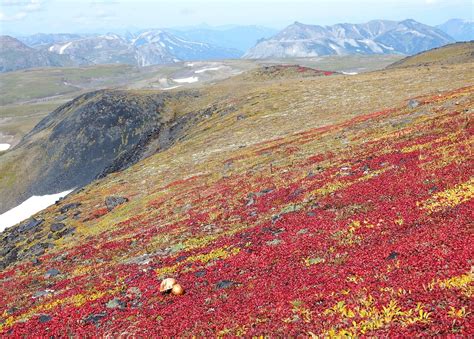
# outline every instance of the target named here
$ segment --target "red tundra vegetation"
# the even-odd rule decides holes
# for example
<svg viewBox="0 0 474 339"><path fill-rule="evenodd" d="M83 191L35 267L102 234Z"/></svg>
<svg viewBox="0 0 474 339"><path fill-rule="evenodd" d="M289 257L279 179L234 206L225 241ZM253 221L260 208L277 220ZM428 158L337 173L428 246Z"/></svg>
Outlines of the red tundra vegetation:
<svg viewBox="0 0 474 339"><path fill-rule="evenodd" d="M54 249L43 254L36 263L21 262L7 268L0 273L0 334L6 336L87 336L96 335L177 336L255 336L259 335L328 337L349 336L403 336L474 335L472 312L473 284L473 213L474 181L472 108L474 90L473 86L419 98L416 109L405 106L361 116L341 124L310 130L236 151L232 157L221 159L222 166L169 185L158 186L144 197L139 194L140 187L128 181L128 177L136 175L135 183L142 179L150 161L109 177L42 213L46 224L60 213L61 205L81 201L82 219L76 220L76 234L56 241ZM103 197L119 188L131 200L109 212L104 210ZM160 283L166 277L175 278L187 293L181 296L159 293ZM47 274L53 268L59 272Z"/></svg>

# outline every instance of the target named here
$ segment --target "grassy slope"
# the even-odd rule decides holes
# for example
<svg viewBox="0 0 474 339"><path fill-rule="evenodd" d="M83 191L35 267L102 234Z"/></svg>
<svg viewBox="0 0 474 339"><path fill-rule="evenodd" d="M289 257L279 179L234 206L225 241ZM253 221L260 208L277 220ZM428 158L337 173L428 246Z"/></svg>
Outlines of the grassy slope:
<svg viewBox="0 0 474 339"><path fill-rule="evenodd" d="M157 88L163 87L159 80L174 78L183 78L195 75L192 70L189 74L184 71L192 69L186 66L188 63L180 64L149 67L139 70L131 66L123 65L102 65L77 68L44 68L5 73L0 74L0 142L7 142L15 146L25 134L44 117L60 105L87 91L108 87L136 89ZM348 56L346 57L330 57L316 58L255 61L243 60L229 60L222 62L229 67L217 71L200 73L199 78L206 83L227 78L235 72L256 68L260 63L267 64L280 63L301 64L321 69L337 71L348 70L368 71L382 68L400 58L399 56ZM208 67L216 67L210 62L195 62L193 66L197 69ZM200 87L200 83L186 86ZM176 85L171 80L169 87Z"/></svg>
<svg viewBox="0 0 474 339"><path fill-rule="evenodd" d="M316 127L338 122L363 113L367 113L403 100L437 90L444 90L465 84L466 65L455 65L449 70L439 68L431 70L421 69L413 77L413 70L386 71L362 74L357 76L345 76L267 80L262 82L260 77L253 79L247 75L242 75L209 87L203 88L201 98L191 102L183 101L174 110L179 116L188 112L208 109L224 111L229 110L235 112L230 115L217 114L202 125L197 125L188 135L189 142L178 145L181 149L177 158L187 162L190 157L199 157L204 159L216 152L234 150L241 146L284 135L312 127ZM35 147L2 155L0 163L0 191L6 192L3 199L9 199L8 194L16 195L15 191L26 192L30 182L35 180L37 171L42 166L26 166L35 158L48 162L48 156L41 156L48 148L39 149ZM237 121L239 114L246 119ZM195 138L195 135L204 135L204 138ZM449 83L446 80L449 73ZM218 103L218 107L213 106Z"/></svg>
<svg viewBox="0 0 474 339"><path fill-rule="evenodd" d="M473 73L473 63L442 68L395 70L360 75L259 82L241 81L237 78L209 88L208 95L191 104L196 108L220 102L213 116L195 127L189 138L123 172L111 175L40 214L46 220L32 242L18 244L24 250L40 242L53 244L36 267L25 261L0 273L0 279L5 288L0 291L3 333L20 334L110 333L165 334L328 334L473 334L470 306L472 295L471 251L469 245L473 190L472 135L473 87L461 88L473 81L465 76ZM71 202L81 202L79 219L73 219L69 211L65 224L75 228L75 236L48 240L49 228L60 207ZM175 276L188 291L184 297L161 296L157 290L161 277ZM131 201L107 214L103 200L109 195L127 196ZM109 309L104 304L116 297L126 304L125 309ZM52 296L32 300L31 295L47 288L55 291ZM415 109L406 108L406 100L418 96L421 105ZM57 267L62 273L55 278L44 278L45 271ZM53 316L45 323L38 323L41 313ZM218 113L228 106L235 110L225 116ZM90 316L99 315L95 324Z"/></svg>
<svg viewBox="0 0 474 339"><path fill-rule="evenodd" d="M388 68L396 68L413 67L435 65L447 65L451 64L469 62L474 59L474 42L457 42L459 43L452 44L424 52L408 57L396 62L393 64L388 66Z"/></svg>

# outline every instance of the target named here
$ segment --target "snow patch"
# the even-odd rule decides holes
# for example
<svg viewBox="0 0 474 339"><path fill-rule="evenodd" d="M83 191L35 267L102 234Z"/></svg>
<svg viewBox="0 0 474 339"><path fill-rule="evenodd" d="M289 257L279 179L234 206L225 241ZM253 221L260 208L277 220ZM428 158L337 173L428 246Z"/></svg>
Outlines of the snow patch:
<svg viewBox="0 0 474 339"><path fill-rule="evenodd" d="M74 189L55 194L50 195L38 196L33 196L28 199L19 205L0 215L0 232L27 219L33 215L50 206L54 204L56 201L72 192Z"/></svg>
<svg viewBox="0 0 474 339"><path fill-rule="evenodd" d="M355 72L346 72L342 71L341 73L345 75L356 75L359 73Z"/></svg>
<svg viewBox="0 0 474 339"><path fill-rule="evenodd" d="M372 52L377 53L383 53L383 51L381 47L374 41L369 39L364 39L359 41L361 42L367 46Z"/></svg>
<svg viewBox="0 0 474 339"><path fill-rule="evenodd" d="M329 44L330 48L334 50L335 51L337 55L341 55L344 54L344 49L337 45L330 43Z"/></svg>
<svg viewBox="0 0 474 339"><path fill-rule="evenodd" d="M222 68L221 66L217 67L213 67L205 68L198 70L195 71L196 75L197 74L203 73L209 71L214 71L218 70Z"/></svg>
<svg viewBox="0 0 474 339"><path fill-rule="evenodd" d="M72 42L70 42L60 47L59 52L59 54L64 54L65 49L67 49L70 45L71 47Z"/></svg>
<svg viewBox="0 0 474 339"><path fill-rule="evenodd" d="M10 144L6 143L0 143L0 151L4 151L8 150L11 146Z"/></svg>
<svg viewBox="0 0 474 339"><path fill-rule="evenodd" d="M187 77L189 78L173 79L171 79L175 82L180 83L194 83L198 81L200 79L197 77Z"/></svg>

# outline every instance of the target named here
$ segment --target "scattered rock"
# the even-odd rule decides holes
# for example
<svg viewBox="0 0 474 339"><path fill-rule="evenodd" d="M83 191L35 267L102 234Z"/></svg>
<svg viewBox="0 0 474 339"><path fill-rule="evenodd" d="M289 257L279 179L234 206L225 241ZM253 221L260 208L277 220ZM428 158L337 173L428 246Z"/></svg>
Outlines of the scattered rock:
<svg viewBox="0 0 474 339"><path fill-rule="evenodd" d="M53 232L56 232L62 230L66 225L62 223L55 223L50 226L50 230Z"/></svg>
<svg viewBox="0 0 474 339"><path fill-rule="evenodd" d="M122 301L116 298L113 299L107 302L106 307L112 309L119 308L123 308L125 307L125 303Z"/></svg>
<svg viewBox="0 0 474 339"><path fill-rule="evenodd" d="M248 207L253 205L254 203L255 205L255 195L252 193L251 193L247 195L247 201L246 206Z"/></svg>
<svg viewBox="0 0 474 339"><path fill-rule="evenodd" d="M19 226L19 232L22 233L35 229L42 224L44 220L42 219L38 219L32 218L27 221Z"/></svg>
<svg viewBox="0 0 474 339"><path fill-rule="evenodd" d="M283 241L279 239L274 239L270 241L268 241L265 243L269 246L276 246L282 243Z"/></svg>
<svg viewBox="0 0 474 339"><path fill-rule="evenodd" d="M299 235L303 235L308 233L309 231L309 230L305 228L300 230L295 234Z"/></svg>
<svg viewBox="0 0 474 339"><path fill-rule="evenodd" d="M364 174L368 174L370 171L370 167L368 165L364 165L361 169L362 170Z"/></svg>
<svg viewBox="0 0 474 339"><path fill-rule="evenodd" d="M266 227L264 227L263 226L262 231L266 233L270 233L274 236L277 236L282 233L286 231L285 230L284 228Z"/></svg>
<svg viewBox="0 0 474 339"><path fill-rule="evenodd" d="M145 265L149 264L153 259L154 258L150 255L148 254L144 254L139 256L131 258L125 261L126 264L130 264Z"/></svg>
<svg viewBox="0 0 474 339"><path fill-rule="evenodd" d="M64 221L66 218L67 220L67 215L61 214L63 215L59 215L55 217L55 221L59 221L57 222Z"/></svg>
<svg viewBox="0 0 474 339"><path fill-rule="evenodd" d="M216 224L207 224L203 226L202 225L202 230L209 233L217 233L222 231L221 227L220 229Z"/></svg>
<svg viewBox="0 0 474 339"><path fill-rule="evenodd" d="M204 277L207 273L207 271L205 270L202 270L198 271L194 273L196 277L201 278L199 277Z"/></svg>
<svg viewBox="0 0 474 339"><path fill-rule="evenodd" d="M12 307L10 308L5 312L9 315L11 315L17 312L19 310L15 307Z"/></svg>
<svg viewBox="0 0 474 339"><path fill-rule="evenodd" d="M65 228L65 229L55 234L54 233L54 238L57 239L59 239L68 235L73 234L74 234L75 230L75 228Z"/></svg>
<svg viewBox="0 0 474 339"><path fill-rule="evenodd" d="M286 206L280 211L279 215L282 215L299 211L300 210L304 207L303 206L299 204L291 204Z"/></svg>
<svg viewBox="0 0 474 339"><path fill-rule="evenodd" d="M50 244L48 243L37 243L28 250L26 254L32 256L40 256L44 254L46 249L50 247Z"/></svg>
<svg viewBox="0 0 474 339"><path fill-rule="evenodd" d="M4 238L4 242L9 243L16 243L20 241L20 236L18 232L12 232L12 233L8 235L8 236Z"/></svg>
<svg viewBox="0 0 474 339"><path fill-rule="evenodd" d="M295 198L301 195L304 191L302 188L297 188L296 190L292 192L289 196L289 198Z"/></svg>
<svg viewBox="0 0 474 339"><path fill-rule="evenodd" d="M271 220L273 224L277 222L275 221L277 221L282 217L278 214L274 215L272 215Z"/></svg>
<svg viewBox="0 0 474 339"><path fill-rule="evenodd" d="M123 197L109 196L110 197L106 197L105 201L108 211L111 211L116 207L129 201L128 198Z"/></svg>
<svg viewBox="0 0 474 339"><path fill-rule="evenodd" d="M40 323L45 323L51 320L53 318L49 315L40 315L39 320Z"/></svg>
<svg viewBox="0 0 474 339"><path fill-rule="evenodd" d="M259 197L263 196L274 191L273 190L272 188L267 188L255 194Z"/></svg>
<svg viewBox="0 0 474 339"><path fill-rule="evenodd" d="M18 250L17 248L13 248L5 255L2 261L0 261L0 267L2 270L7 267L11 264L17 261L18 257Z"/></svg>
<svg viewBox="0 0 474 339"><path fill-rule="evenodd" d="M46 278L44 279L50 279L48 278L54 277L60 274L60 271L54 268L53 269L49 269L46 273L44 277Z"/></svg>
<svg viewBox="0 0 474 339"><path fill-rule="evenodd" d="M11 245L8 245L2 248L0 248L0 256L4 256L10 252L14 249L15 249L15 247L12 243Z"/></svg>
<svg viewBox="0 0 474 339"><path fill-rule="evenodd" d="M104 312L96 314L92 314L86 317L84 320L85 323L90 323L97 324L100 320L106 316L106 313Z"/></svg>
<svg viewBox="0 0 474 339"><path fill-rule="evenodd" d="M52 261L58 262L62 262L66 260L68 256L68 252L64 252L52 259ZM88 261L84 262L85 263Z"/></svg>
<svg viewBox="0 0 474 339"><path fill-rule="evenodd" d="M63 214L70 210L75 209L80 206L81 206L81 203L69 203L71 204L67 204L60 208L60 212Z"/></svg>
<svg viewBox="0 0 474 339"><path fill-rule="evenodd" d="M39 259L35 257L35 259L34 257L31 261L33 265L33 266L37 266L41 264L42 263Z"/></svg>
<svg viewBox="0 0 474 339"><path fill-rule="evenodd" d="M216 289L224 289L232 287L237 285L239 284L235 282L230 280L221 280L223 281L219 281L216 285Z"/></svg>
<svg viewBox="0 0 474 339"><path fill-rule="evenodd" d="M241 114L237 116L237 121L243 120L246 119L246 116L242 114Z"/></svg>
<svg viewBox="0 0 474 339"><path fill-rule="evenodd" d="M251 211L249 214L250 217L254 217L258 215L258 212L256 211Z"/></svg>
<svg viewBox="0 0 474 339"><path fill-rule="evenodd" d="M140 298L141 296L141 292L140 288L136 287L131 287L127 289L126 295L127 297L132 299L136 298Z"/></svg>
<svg viewBox="0 0 474 339"><path fill-rule="evenodd" d="M396 259L399 255L400 254L394 251L392 251L387 258L387 259L392 260Z"/></svg>
<svg viewBox="0 0 474 339"><path fill-rule="evenodd" d="M46 290L35 292L32 297L35 298L40 298L44 296L51 295L54 291L55 290L46 289Z"/></svg>
<svg viewBox="0 0 474 339"><path fill-rule="evenodd" d="M413 109L419 106L420 105L419 101L412 99L410 101L409 99L408 106L411 109Z"/></svg>

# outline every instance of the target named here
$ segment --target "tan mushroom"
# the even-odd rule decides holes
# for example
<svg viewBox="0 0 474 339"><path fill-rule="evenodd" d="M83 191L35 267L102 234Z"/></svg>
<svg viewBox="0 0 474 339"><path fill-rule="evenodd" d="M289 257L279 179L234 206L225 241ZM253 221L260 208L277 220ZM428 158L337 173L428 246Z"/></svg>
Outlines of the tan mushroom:
<svg viewBox="0 0 474 339"><path fill-rule="evenodd" d="M184 290L182 286L179 284L175 284L174 286L173 284L172 290L172 294L177 295L182 295L184 294Z"/></svg>
<svg viewBox="0 0 474 339"><path fill-rule="evenodd" d="M176 280L173 278L167 278L163 280L160 285L160 289L158 290L163 293L171 291L173 287L176 283Z"/></svg>

